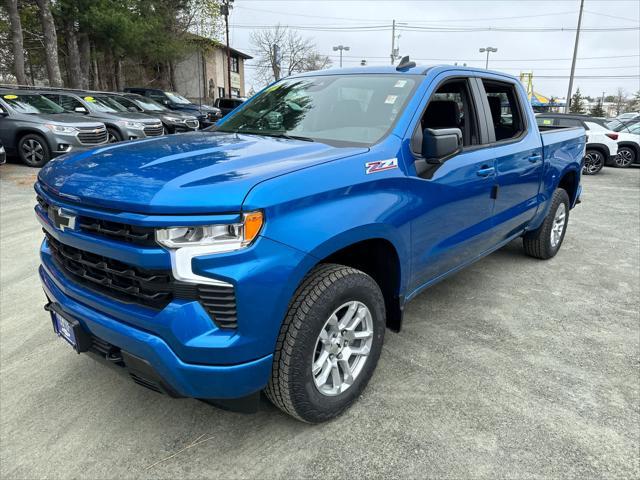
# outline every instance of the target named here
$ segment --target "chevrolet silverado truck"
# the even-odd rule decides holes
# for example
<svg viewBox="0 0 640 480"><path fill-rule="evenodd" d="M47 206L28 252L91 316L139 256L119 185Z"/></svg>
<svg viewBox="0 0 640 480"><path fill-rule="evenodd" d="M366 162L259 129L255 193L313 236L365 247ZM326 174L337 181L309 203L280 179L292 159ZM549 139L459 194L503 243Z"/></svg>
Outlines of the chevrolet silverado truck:
<svg viewBox="0 0 640 480"><path fill-rule="evenodd" d="M406 59L396 67L371 67L307 73L280 80L250 99L211 130L106 146L54 160L41 170L35 188L38 200L35 210L44 230L40 272L55 333L79 352L90 352L127 372L138 385L177 397L192 397L247 411L257 406L261 390L278 408L302 421L317 423L339 415L362 393L378 362L386 330L400 331L405 305L428 287L520 237L526 254L541 259L554 258L563 243L571 209L578 203L586 132L581 128L552 129L540 132L524 89L515 77L490 71L452 66L419 67Z"/></svg>

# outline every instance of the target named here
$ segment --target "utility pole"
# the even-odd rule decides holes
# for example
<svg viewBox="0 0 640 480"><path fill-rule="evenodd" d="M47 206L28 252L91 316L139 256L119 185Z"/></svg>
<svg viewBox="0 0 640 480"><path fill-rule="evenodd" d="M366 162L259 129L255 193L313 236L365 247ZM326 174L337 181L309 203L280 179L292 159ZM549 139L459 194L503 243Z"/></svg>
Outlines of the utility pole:
<svg viewBox="0 0 640 480"><path fill-rule="evenodd" d="M399 47L396 47L396 39L400 39L400 35L396 36L396 26L404 26L409 24L402 22L397 22L396 24L395 18L392 23L392 35L391 52L390 56L391 60L391 65L394 65L396 59L399 58Z"/></svg>
<svg viewBox="0 0 640 480"><path fill-rule="evenodd" d="M581 23L583 12L584 0L581 0L577 27L575 41L571 70L568 89L565 106L565 113L569 113L572 91L575 69L578 48Z"/></svg>
<svg viewBox="0 0 640 480"><path fill-rule="evenodd" d="M229 19L230 11L233 7L232 6L233 0L223 0L223 2L220 6L220 12L225 18L226 41L227 57L227 70L228 92L228 97L231 98L231 66L230 59L231 61L229 38Z"/></svg>

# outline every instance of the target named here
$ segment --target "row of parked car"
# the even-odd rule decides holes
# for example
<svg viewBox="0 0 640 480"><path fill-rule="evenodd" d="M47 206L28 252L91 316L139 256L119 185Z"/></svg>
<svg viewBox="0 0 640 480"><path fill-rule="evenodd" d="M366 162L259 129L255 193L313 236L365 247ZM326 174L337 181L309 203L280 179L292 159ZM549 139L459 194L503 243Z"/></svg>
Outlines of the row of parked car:
<svg viewBox="0 0 640 480"><path fill-rule="evenodd" d="M592 175L599 173L605 165L609 165L621 168L626 168L632 165L640 163L640 116L630 116L609 120L589 116L576 114L544 113L536 115L538 125L544 127L581 127L586 130L587 138L586 152L584 161L583 174Z"/></svg>
<svg viewBox="0 0 640 480"><path fill-rule="evenodd" d="M223 108L193 103L179 94L158 89L131 87L120 93L51 89L0 87L0 163L7 154L17 155L24 164L34 167L41 167L55 156L80 148L176 133L192 131L210 126L238 105L243 99L216 99Z"/></svg>

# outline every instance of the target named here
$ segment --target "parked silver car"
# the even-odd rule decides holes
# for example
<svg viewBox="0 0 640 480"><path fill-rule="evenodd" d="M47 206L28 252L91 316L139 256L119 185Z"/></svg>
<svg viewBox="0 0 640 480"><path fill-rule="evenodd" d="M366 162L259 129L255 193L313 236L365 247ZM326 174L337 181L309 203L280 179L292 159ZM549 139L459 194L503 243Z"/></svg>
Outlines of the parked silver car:
<svg viewBox="0 0 640 480"><path fill-rule="evenodd" d="M5 147L7 154L17 154L24 163L33 167L41 167L53 157L83 147L89 147L107 143L108 135L105 125L98 121L67 112L57 104L32 91L0 89L0 141Z"/></svg>
<svg viewBox="0 0 640 480"><path fill-rule="evenodd" d="M83 114L90 118L104 123L107 127L109 143L163 135L163 126L160 119L145 114L122 111L112 103L107 94L78 91L57 90L53 91L40 91L42 95L56 103L68 111Z"/></svg>

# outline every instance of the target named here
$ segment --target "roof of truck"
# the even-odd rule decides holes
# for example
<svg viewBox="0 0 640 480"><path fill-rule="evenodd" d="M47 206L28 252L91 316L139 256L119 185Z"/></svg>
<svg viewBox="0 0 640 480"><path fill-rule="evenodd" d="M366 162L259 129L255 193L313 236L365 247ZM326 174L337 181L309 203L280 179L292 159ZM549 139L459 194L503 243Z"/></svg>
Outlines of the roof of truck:
<svg viewBox="0 0 640 480"><path fill-rule="evenodd" d="M453 70L477 74L490 74L502 76L517 80L517 78L512 75L502 72L478 68L455 65L438 64L436 65L416 65L412 67L398 70L397 66L393 65L369 66L364 66L345 68L334 68L325 70L305 72L299 74L295 74L290 77L299 77L323 75L341 75L372 74L395 74L402 75L407 74L420 75L424 75L433 70L442 70L440 71Z"/></svg>

